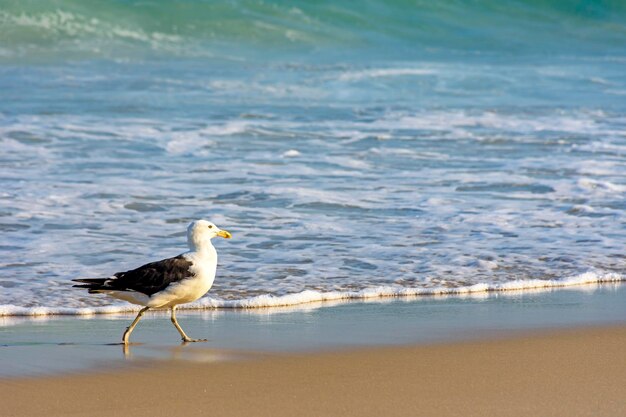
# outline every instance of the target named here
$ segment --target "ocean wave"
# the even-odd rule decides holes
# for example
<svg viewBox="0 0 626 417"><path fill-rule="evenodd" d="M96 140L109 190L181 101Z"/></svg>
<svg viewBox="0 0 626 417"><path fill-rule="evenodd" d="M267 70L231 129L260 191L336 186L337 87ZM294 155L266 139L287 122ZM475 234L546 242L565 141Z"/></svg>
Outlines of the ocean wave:
<svg viewBox="0 0 626 417"><path fill-rule="evenodd" d="M612 49L623 50L623 36L626 8L621 2L604 2L582 9L569 1L500 3L494 0L467 2L442 1L438 2L418 1L409 5L401 0L388 1L372 0L362 1L357 11L353 5L328 1L302 2L247 0L200 2L145 1L103 2L95 0L42 2L36 0L4 1L0 16L0 34L6 47L0 56L52 56L64 52L75 57L120 57L133 58L138 51L206 56L218 51L234 53L232 45L244 46L248 53L259 47L268 48L317 50L330 47L373 48L405 54L417 49L423 52L433 48L451 49L456 51L479 50L555 52L573 51L595 53ZM369 73L356 76L380 76L384 73Z"/></svg>
<svg viewBox="0 0 626 417"><path fill-rule="evenodd" d="M209 297L205 297L193 303L180 306L179 310L240 309L265 309L291 307L313 303L346 302L359 300L363 301L390 298L414 298L432 296L473 296L480 297L494 293L533 292L540 290L549 290L572 287L581 287L595 284L618 283L626 281L626 275L613 272L600 272L591 271L562 279L550 280L533 279L511 281L503 283L482 283L459 287L407 288L395 286L379 286L356 291L335 291L325 292L310 290L280 296L267 294L242 299L228 300ZM61 315L84 316L99 314L112 314L138 311L140 307L128 304L94 307L72 308L39 306L35 307L24 307L13 305L0 305L0 317L15 316L48 316Z"/></svg>

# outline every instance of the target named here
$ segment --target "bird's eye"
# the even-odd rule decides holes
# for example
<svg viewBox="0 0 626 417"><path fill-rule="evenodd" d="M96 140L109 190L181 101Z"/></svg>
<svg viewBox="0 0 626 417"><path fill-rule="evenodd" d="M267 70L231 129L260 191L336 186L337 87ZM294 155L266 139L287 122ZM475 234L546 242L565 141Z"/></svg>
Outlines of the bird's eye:
<svg viewBox="0 0 626 417"><path fill-rule="evenodd" d="M210 229L214 226L211 225L209 225L208 228Z"/></svg>

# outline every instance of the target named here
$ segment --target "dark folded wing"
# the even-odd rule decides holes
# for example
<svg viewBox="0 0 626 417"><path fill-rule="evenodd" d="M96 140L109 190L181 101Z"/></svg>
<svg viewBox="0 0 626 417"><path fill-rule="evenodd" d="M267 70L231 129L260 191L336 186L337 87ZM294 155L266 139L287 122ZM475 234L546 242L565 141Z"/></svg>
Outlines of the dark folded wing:
<svg viewBox="0 0 626 417"><path fill-rule="evenodd" d="M161 291L171 284L180 281L193 275L189 270L192 265L182 254L176 257L150 263L129 271L115 273L113 278L105 279L92 279L74 280L85 284L76 287L87 288L91 291L135 291L150 295Z"/></svg>

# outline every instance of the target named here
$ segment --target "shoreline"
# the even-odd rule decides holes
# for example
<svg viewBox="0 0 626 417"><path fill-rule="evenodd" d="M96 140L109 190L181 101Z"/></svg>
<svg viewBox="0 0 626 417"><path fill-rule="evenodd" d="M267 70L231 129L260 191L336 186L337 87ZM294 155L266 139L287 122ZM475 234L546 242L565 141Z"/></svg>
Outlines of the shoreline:
<svg viewBox="0 0 626 417"><path fill-rule="evenodd" d="M66 415L112 416L167 415L171 416L230 415L314 416L325 415L362 416L433 416L525 416L622 415L626 409L626 363L621 359L626 341L626 325L608 327L546 331L498 339L417 346L373 347L318 353L267 354L238 361L207 363L172 361L144 362L133 368L106 370L70 375L0 380L3 396L3 411L7 416Z"/></svg>
<svg viewBox="0 0 626 417"><path fill-rule="evenodd" d="M445 298L468 297L480 298L494 296L514 296L518 294L528 294L566 290L586 290L604 286L626 286L626 275L614 272L587 272L562 279L552 280L531 279L494 284L476 284L462 287L408 288L398 288L390 286L383 286L356 291L338 291L324 292L309 290L280 296L268 295L255 296L247 299L231 300L216 299L211 297L202 298L197 301L180 306L177 311L230 310L242 310L296 308L310 304L318 304L322 306L331 306L356 302L382 302L396 299L409 301L433 297ZM0 305L0 318L7 317L77 316L89 316L137 312L142 307L126 303L103 306L67 308L63 307L24 307L12 305Z"/></svg>
<svg viewBox="0 0 626 417"><path fill-rule="evenodd" d="M427 345L506 337L536 332L626 324L626 285L591 286L591 291L566 290L511 294L504 297L434 297L414 299L397 299L331 304L304 305L297 308L271 309L180 311L179 320L190 336L209 339L209 343L199 343L181 346L179 335L171 324L166 311L148 312L133 334L128 356L118 344L125 328L134 318L134 314L117 314L93 316L0 317L0 354L3 358L0 368L0 377L33 376L87 371L105 367L123 368L145 360L202 362L229 360L233 355L246 357L249 353L274 354L345 350L373 347L410 345Z"/></svg>

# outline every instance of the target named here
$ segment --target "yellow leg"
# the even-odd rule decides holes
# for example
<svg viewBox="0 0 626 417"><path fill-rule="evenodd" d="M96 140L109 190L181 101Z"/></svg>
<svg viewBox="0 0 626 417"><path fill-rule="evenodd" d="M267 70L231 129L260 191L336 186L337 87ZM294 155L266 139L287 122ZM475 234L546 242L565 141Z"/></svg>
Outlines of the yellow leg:
<svg viewBox="0 0 626 417"><path fill-rule="evenodd" d="M146 307L142 309L141 309L136 317L129 327L127 327L127 328L123 335L122 342L125 345L129 343L129 339L130 335L140 320L143 315L149 308L150 307Z"/></svg>
<svg viewBox="0 0 626 417"><path fill-rule="evenodd" d="M176 306L174 306L171 310L171 321L176 328L180 334L183 342L204 342L209 341L206 339L192 339L188 337L184 331L180 326L177 321L175 312L176 310Z"/></svg>

